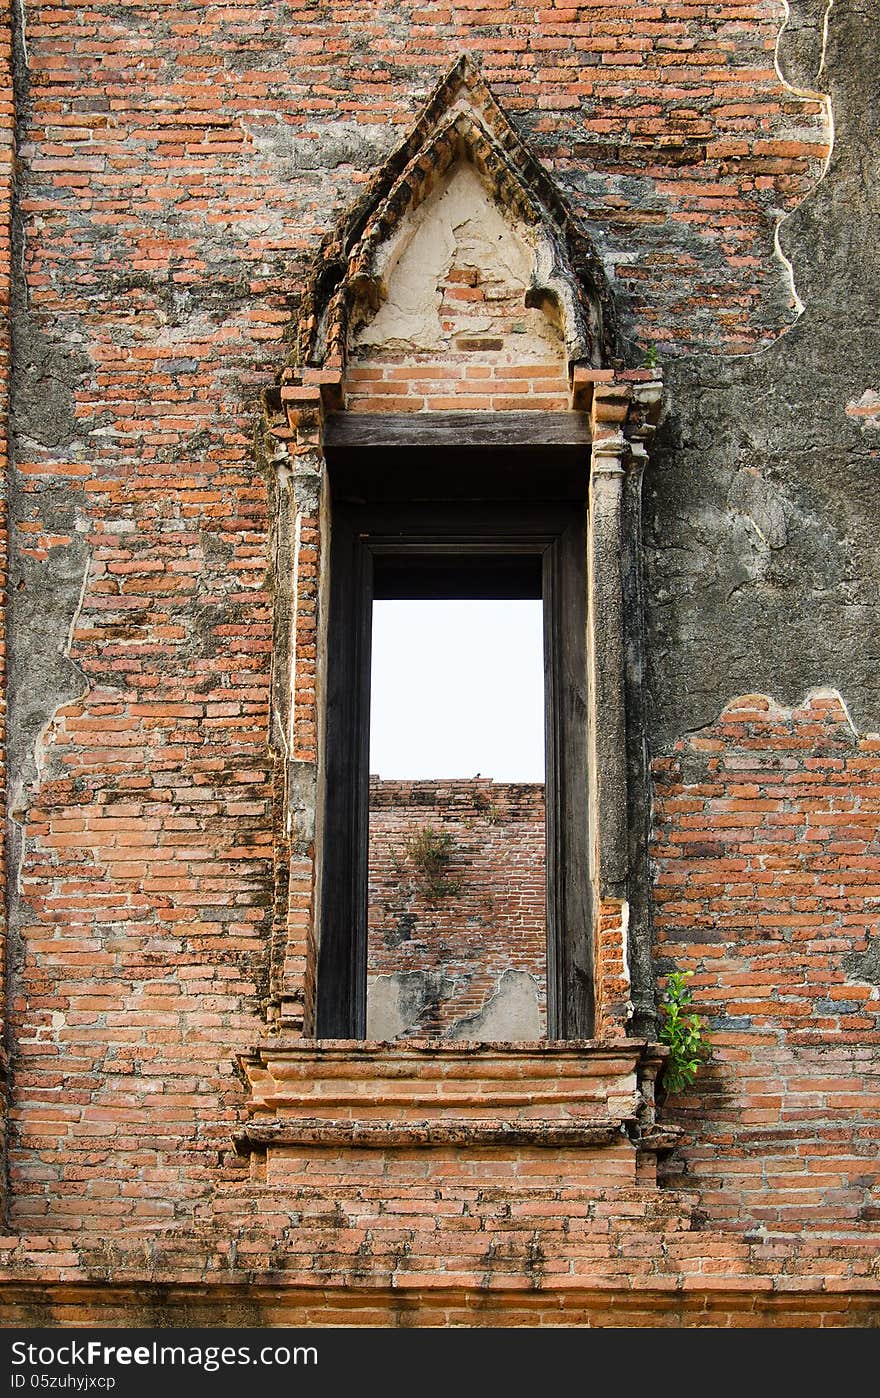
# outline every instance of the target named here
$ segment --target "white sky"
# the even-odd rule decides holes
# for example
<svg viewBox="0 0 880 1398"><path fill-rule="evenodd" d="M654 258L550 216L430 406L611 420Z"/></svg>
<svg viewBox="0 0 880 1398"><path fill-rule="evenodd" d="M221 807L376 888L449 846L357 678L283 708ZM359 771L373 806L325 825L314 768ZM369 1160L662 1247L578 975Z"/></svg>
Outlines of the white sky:
<svg viewBox="0 0 880 1398"><path fill-rule="evenodd" d="M544 781L544 686L541 600L386 600L373 603L370 772L388 778L488 777L498 781Z"/></svg>

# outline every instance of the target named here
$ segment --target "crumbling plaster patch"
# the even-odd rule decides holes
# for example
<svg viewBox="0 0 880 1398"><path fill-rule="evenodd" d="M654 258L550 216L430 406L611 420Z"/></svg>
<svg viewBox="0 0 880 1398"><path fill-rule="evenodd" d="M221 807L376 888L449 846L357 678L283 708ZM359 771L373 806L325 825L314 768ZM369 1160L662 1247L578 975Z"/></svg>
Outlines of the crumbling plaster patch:
<svg viewBox="0 0 880 1398"><path fill-rule="evenodd" d="M834 0L782 0L784 16L779 32L774 56L777 73L791 90L802 96L816 96L815 85L822 74L825 63L829 21Z"/></svg>
<svg viewBox="0 0 880 1398"><path fill-rule="evenodd" d="M291 180L306 172L320 176L341 166L370 171L388 155L394 143L395 129L389 126L370 127L355 121L330 120L313 133L304 136L277 112L252 112L241 125L277 178Z"/></svg>
<svg viewBox="0 0 880 1398"><path fill-rule="evenodd" d="M9 691L10 697L9 754L14 778L10 793L10 816L15 821L23 821L34 793L39 786L53 724L60 710L84 697L90 686L81 669L70 659L73 634L83 605L90 568L90 555L82 537L67 545L52 547L44 564L20 557L16 562L12 575L15 580L12 607L14 637ZM48 629L46 599L53 597L56 628ZM14 663L18 650L27 650L27 671Z"/></svg>
<svg viewBox="0 0 880 1398"><path fill-rule="evenodd" d="M44 775L57 721L65 709L86 695L90 683L70 657L73 635L84 602L92 558L81 533L75 533L69 545L52 547L44 563L18 556L11 565L8 742L10 781L8 809L9 864L7 889L11 962L13 970L20 964L22 931L32 919L31 907L21 897L21 877L26 850L28 813Z"/></svg>
<svg viewBox="0 0 880 1398"><path fill-rule="evenodd" d="M420 970L371 977L368 982L367 997L367 1038L372 1040L391 1041L412 1031L430 1006L447 997L453 989L453 983L441 973Z"/></svg>
<svg viewBox="0 0 880 1398"><path fill-rule="evenodd" d="M851 406L865 400L866 367L880 362L880 339L876 311L876 268L880 263L880 158L873 114L880 100L880 78L875 59L880 36L880 13L853 0L789 7L802 20L800 56L795 64L792 33L780 42L779 64L791 83L819 85L834 113L834 146L824 178L785 221L781 239L794 268L805 310L784 335L759 353L723 360L709 355L665 363L669 412L655 439L644 495L648 682L652 750L661 752L681 734L708 724L732 693L771 692L790 702L810 687L831 686L844 694L860 730L880 728L880 614L876 542L880 529L880 496L866 484L876 476L875 437Z"/></svg>
<svg viewBox="0 0 880 1398"><path fill-rule="evenodd" d="M60 709L81 697L88 687L81 670L69 659L73 630L83 601L89 568L88 502L82 488L64 477L64 469L47 464L44 474L19 475L14 467L10 479L9 684L9 725L10 811L14 820L23 821L34 790L38 787L54 717ZM75 456L80 445L75 414L75 392L89 363L87 356L56 341L39 328L26 304L22 278L17 278L14 293L11 411L13 463L32 458ZM20 531L20 524L36 525L43 535L55 541L45 551L28 547L33 535ZM15 231L17 244L23 247L23 233L19 220Z"/></svg>
<svg viewBox="0 0 880 1398"><path fill-rule="evenodd" d="M542 1022L539 1001L539 988L535 977L526 971L510 969L503 973L493 994L488 997L480 1013L460 1020L450 1029L450 1037L456 1040L465 1040L481 1042L534 1041L542 1037Z"/></svg>
<svg viewBox="0 0 880 1398"><path fill-rule="evenodd" d="M834 0L783 0L785 16L778 35L774 58L777 73L781 81L798 96L819 101L823 105L828 141L827 157L819 180L824 179L828 171L834 147L834 112L830 97L816 88L824 67L828 35L828 23ZM778 218L774 232L774 253L784 267L790 286L793 303L798 317L804 312L805 305L798 292L793 264L783 245L783 230L788 214Z"/></svg>
<svg viewBox="0 0 880 1398"><path fill-rule="evenodd" d="M854 951L844 956L842 965L848 980L870 984L872 988L871 1000L880 999L880 930L876 930L870 939L864 951Z"/></svg>
<svg viewBox="0 0 880 1398"><path fill-rule="evenodd" d="M506 970L478 1013L457 1020L442 1033L444 1038L457 1041L486 1042L539 1041L543 1036L538 983L530 973L519 970ZM412 971L372 977L369 982L367 1000L367 1037L372 1040L387 1041L393 1040L413 1030L432 1004L447 997L454 989L454 983L440 972Z"/></svg>
<svg viewBox="0 0 880 1398"><path fill-rule="evenodd" d="M502 358L520 361L558 359L563 353L562 338L541 309L527 308L524 301L539 253L530 245L525 231L506 219L489 197L471 164L460 162L449 179L406 216L379 254L377 268L386 296L376 315L356 336L354 357L362 357L372 349L424 352L443 350L458 335L509 334L509 321L492 313L494 308L515 299L519 301L518 323L513 341ZM474 271L487 291L476 305L463 301L454 322L443 324L440 313L444 283L452 270Z"/></svg>

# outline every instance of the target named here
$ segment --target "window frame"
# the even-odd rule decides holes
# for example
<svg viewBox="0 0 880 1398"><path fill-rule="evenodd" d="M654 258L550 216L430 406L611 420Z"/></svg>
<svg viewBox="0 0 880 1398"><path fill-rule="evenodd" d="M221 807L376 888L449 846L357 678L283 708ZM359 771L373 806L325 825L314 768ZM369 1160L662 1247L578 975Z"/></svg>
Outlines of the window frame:
<svg viewBox="0 0 880 1398"><path fill-rule="evenodd" d="M366 1033L367 895L369 804L369 708L372 607L377 559L397 559L399 569L441 560L451 569L470 560L540 558L544 617L547 859L546 863L548 1040L590 1039L595 1015L588 735L586 481L583 462L547 447L536 451L543 468L509 471L495 450L456 459L441 453L431 467L430 452L378 464L365 457L353 472L351 460L327 456L333 494L326 669L324 809L315 1028L319 1039L363 1039ZM393 497L433 477L451 499ZM515 467L535 466L519 456ZM549 483L554 496L543 498Z"/></svg>

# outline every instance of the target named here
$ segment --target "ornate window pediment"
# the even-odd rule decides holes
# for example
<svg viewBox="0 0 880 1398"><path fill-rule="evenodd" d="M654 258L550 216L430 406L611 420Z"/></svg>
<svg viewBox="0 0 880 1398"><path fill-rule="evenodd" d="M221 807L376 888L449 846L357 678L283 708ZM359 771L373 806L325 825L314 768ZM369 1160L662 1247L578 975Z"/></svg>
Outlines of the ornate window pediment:
<svg viewBox="0 0 880 1398"><path fill-rule="evenodd" d="M543 309L559 327L569 370L576 362L597 368L615 361L617 349L613 302L597 252L573 216L550 177L529 152L469 58L464 56L451 70L425 106L411 132L371 180L366 190L322 245L301 305L297 354L299 368L343 369L359 330L379 312L388 295L388 276L416 212L466 166L477 178L485 198L512 227L528 255L528 283L525 289L525 307Z"/></svg>

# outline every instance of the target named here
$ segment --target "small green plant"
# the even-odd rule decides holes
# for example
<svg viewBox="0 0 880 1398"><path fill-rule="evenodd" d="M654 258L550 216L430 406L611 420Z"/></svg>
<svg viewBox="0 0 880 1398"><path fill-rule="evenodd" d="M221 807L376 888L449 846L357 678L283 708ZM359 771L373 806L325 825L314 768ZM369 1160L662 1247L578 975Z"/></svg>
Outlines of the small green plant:
<svg viewBox="0 0 880 1398"><path fill-rule="evenodd" d="M491 826L498 823L500 813L498 804L486 791L478 791L474 794L473 803L474 807L487 821Z"/></svg>
<svg viewBox="0 0 880 1398"><path fill-rule="evenodd" d="M677 1092L693 1083L700 1065L708 1058L711 1050L703 1019L692 1010L693 998L687 982L692 972L670 972L660 1008L663 1019L659 1034L660 1042L668 1046L670 1052L663 1071L663 1085L667 1092Z"/></svg>
<svg viewBox="0 0 880 1398"><path fill-rule="evenodd" d="M434 900L458 892L459 883L450 877L450 866L454 857L454 841L450 832L436 830L430 824L426 824L408 839L405 846L407 859L422 892L427 898Z"/></svg>
<svg viewBox="0 0 880 1398"><path fill-rule="evenodd" d="M648 346L644 354L644 367L652 369L657 368L659 363L657 345L653 343Z"/></svg>

